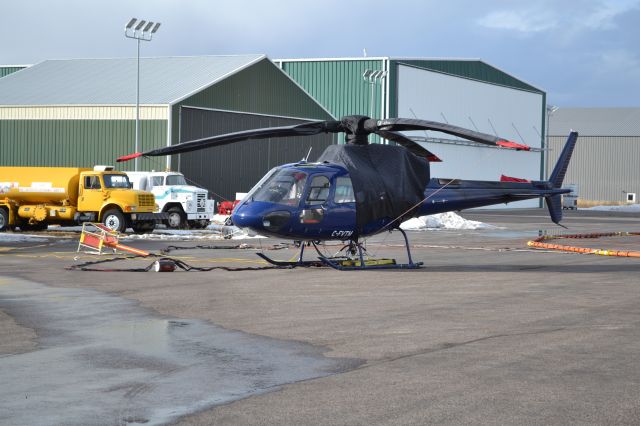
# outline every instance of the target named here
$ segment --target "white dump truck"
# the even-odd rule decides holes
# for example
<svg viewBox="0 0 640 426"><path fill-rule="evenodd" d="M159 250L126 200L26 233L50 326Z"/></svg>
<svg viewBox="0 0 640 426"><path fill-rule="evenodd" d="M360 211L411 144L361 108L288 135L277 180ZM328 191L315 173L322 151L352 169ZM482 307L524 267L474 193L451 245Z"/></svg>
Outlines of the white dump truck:
<svg viewBox="0 0 640 426"><path fill-rule="evenodd" d="M179 229L188 227L197 229L206 227L214 217L215 200L208 200L208 190L188 184L183 174L176 172L161 172L152 171L148 172L126 172L134 189L148 191L154 194L156 203L159 207L160 212L168 213L168 218L164 223L170 228Z"/></svg>

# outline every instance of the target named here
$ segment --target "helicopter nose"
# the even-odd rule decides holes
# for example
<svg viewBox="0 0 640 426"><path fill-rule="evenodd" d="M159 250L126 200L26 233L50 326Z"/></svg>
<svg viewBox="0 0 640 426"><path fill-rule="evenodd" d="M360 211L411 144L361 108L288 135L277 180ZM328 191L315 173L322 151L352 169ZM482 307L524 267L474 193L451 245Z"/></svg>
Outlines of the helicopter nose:
<svg viewBox="0 0 640 426"><path fill-rule="evenodd" d="M239 227L243 227L255 229L260 229L262 224L262 214L249 207L241 204L234 209L231 217L234 225Z"/></svg>
<svg viewBox="0 0 640 426"><path fill-rule="evenodd" d="M265 209L265 206L256 205L259 203L253 203L249 205L240 205L233 211L232 220L236 226L250 228L257 231L278 232L288 224L292 216L290 212L285 210L274 210Z"/></svg>

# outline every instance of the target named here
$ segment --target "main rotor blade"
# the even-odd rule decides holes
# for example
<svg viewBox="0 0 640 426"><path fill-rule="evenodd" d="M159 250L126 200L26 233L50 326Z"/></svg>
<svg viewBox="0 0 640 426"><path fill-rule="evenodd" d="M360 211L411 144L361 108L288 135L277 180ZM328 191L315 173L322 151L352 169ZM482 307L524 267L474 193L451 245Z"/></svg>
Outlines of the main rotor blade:
<svg viewBox="0 0 640 426"><path fill-rule="evenodd" d="M390 118L382 120L370 120L375 122L374 126L376 130L396 131L423 130L430 130L442 132L456 136L479 143L488 145L528 151L532 149L529 146L517 143L487 134L448 124L418 119ZM370 122L365 125L370 128Z"/></svg>
<svg viewBox="0 0 640 426"><path fill-rule="evenodd" d="M336 121L321 121L300 124L296 125L247 130L199 139L183 143L144 152L140 152L119 157L116 161L118 162L127 161L142 156L159 156L170 155L188 152L216 146L220 146L251 139L264 139L276 137L307 136L323 133L335 133L340 131L339 126L340 122Z"/></svg>
<svg viewBox="0 0 640 426"><path fill-rule="evenodd" d="M417 156L425 158L430 162L441 162L442 160L434 154L416 142L407 137L403 134L385 130L377 130L375 133L382 137L386 139L397 143L401 145Z"/></svg>

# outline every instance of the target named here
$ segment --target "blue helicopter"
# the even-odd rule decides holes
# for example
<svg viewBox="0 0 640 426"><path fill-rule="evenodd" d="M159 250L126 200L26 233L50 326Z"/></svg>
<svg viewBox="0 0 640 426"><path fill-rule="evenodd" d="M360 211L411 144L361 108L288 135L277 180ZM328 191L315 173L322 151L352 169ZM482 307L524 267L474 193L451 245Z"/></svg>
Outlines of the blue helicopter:
<svg viewBox="0 0 640 426"><path fill-rule="evenodd" d="M324 121L243 131L205 138L118 158L118 162L142 156L159 156L176 154L249 140L279 137L309 136L324 133L345 133L345 144L329 146L316 162L301 161L277 167L269 171L234 209L231 219L236 226L250 229L257 233L301 242L298 260L289 262L276 261L263 254L258 255L276 266L296 267L323 264L338 269L411 269L421 267L422 263L412 261L408 238L399 225L408 218L536 198L545 198L553 222L558 224L562 218L561 195L571 191L561 187L578 135L572 132L548 181L525 181L518 179L503 181L483 181L431 178L429 163L441 161L438 157L400 132L415 130L433 130L463 138L478 143L507 149L532 150L528 146L483 133L447 124L417 119L392 118L381 120L355 115L345 117L338 121ZM361 241L364 237L396 229L403 234L409 263L399 264L393 259L369 259ZM329 240L344 241L344 255L327 257L320 252L317 243ZM303 261L305 245L315 247L320 261ZM368 144L369 134L376 134L398 145Z"/></svg>

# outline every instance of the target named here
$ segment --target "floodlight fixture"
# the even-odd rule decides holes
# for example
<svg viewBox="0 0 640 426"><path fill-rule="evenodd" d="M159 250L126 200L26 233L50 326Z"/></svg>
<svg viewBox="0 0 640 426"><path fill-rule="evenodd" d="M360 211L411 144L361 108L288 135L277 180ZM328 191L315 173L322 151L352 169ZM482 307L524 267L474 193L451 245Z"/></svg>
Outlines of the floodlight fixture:
<svg viewBox="0 0 640 426"><path fill-rule="evenodd" d="M370 101L370 110L369 114L371 118L374 114L375 86L378 84L383 85L383 81L387 75L387 71L381 70L366 69L362 75L363 80L371 86Z"/></svg>
<svg viewBox="0 0 640 426"><path fill-rule="evenodd" d="M135 39L137 40L137 53L136 98L136 110L135 133L135 151L139 152L140 126L139 120L140 86L140 41L151 41L154 33L159 29L161 23L155 23L151 21L142 20L138 22L137 18L132 18L125 27L125 37ZM138 170L138 159L136 158L134 167L136 172Z"/></svg>
<svg viewBox="0 0 640 426"><path fill-rule="evenodd" d="M138 18L132 18L128 23L125 28L125 30L127 30L131 28L136 23L137 19Z"/></svg>

